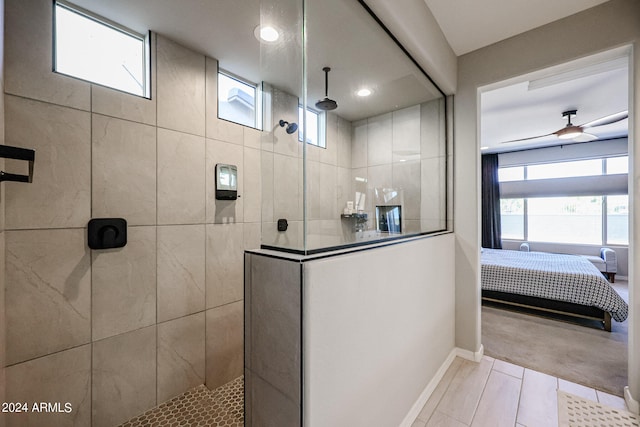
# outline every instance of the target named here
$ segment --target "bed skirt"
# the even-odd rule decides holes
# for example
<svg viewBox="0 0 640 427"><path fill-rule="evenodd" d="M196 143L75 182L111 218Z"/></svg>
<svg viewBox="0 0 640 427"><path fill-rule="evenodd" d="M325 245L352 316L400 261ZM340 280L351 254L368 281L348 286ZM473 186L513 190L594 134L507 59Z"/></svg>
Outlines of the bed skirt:
<svg viewBox="0 0 640 427"><path fill-rule="evenodd" d="M582 319L595 320L601 323L604 330L611 332L611 314L599 308L561 301L547 299L523 295L486 290L482 290L482 301L508 305L512 307L531 309L541 312L559 314Z"/></svg>

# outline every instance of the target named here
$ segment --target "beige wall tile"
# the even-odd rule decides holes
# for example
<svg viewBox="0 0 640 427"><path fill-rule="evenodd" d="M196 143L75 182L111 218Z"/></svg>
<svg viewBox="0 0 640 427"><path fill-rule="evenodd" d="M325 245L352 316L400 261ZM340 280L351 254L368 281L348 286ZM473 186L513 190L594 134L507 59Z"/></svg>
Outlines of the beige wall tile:
<svg viewBox="0 0 640 427"><path fill-rule="evenodd" d="M445 137L445 129L444 122L445 118L444 103L444 99L436 99L436 100L421 104L420 108L421 120L421 134L420 138L421 150L420 149L422 158L429 158L446 156Z"/></svg>
<svg viewBox="0 0 640 427"><path fill-rule="evenodd" d="M274 178L274 154L269 152L261 151L261 190L262 194L261 209L262 213L261 218L261 222L274 222L274 185L275 187Z"/></svg>
<svg viewBox="0 0 640 427"><path fill-rule="evenodd" d="M244 247L245 251L246 250L260 249L261 239L261 223L245 223L243 227Z"/></svg>
<svg viewBox="0 0 640 427"><path fill-rule="evenodd" d="M244 130L245 126L237 124L233 122L221 119L214 119L208 130L208 137L213 139L239 145L242 145L244 140Z"/></svg>
<svg viewBox="0 0 640 427"><path fill-rule="evenodd" d="M90 342L90 315L91 311L90 300L91 279L89 250L85 242L85 231L81 229L67 229L63 230L44 230L10 231L6 232L6 244L7 266L6 274L7 334L7 363L12 364L69 348Z"/></svg>
<svg viewBox="0 0 640 427"><path fill-rule="evenodd" d="M128 244L122 248L97 251L92 251L92 273L93 277L92 290L92 319L93 339L97 340L123 333L154 324L156 319L156 227L128 227Z"/></svg>
<svg viewBox="0 0 640 427"><path fill-rule="evenodd" d="M156 404L156 327L152 326L93 343L92 366L92 427L112 427L142 413Z"/></svg>
<svg viewBox="0 0 640 427"><path fill-rule="evenodd" d="M369 166L378 165L389 163L392 156L392 114L388 113L368 119L367 124L367 161Z"/></svg>
<svg viewBox="0 0 640 427"><path fill-rule="evenodd" d="M261 218L261 188L262 184L261 167L261 151L254 149L244 147L243 172L243 194L244 222L260 222Z"/></svg>
<svg viewBox="0 0 640 427"><path fill-rule="evenodd" d="M205 138L163 129L158 129L157 185L158 189L157 206L158 224L188 224L205 222Z"/></svg>
<svg viewBox="0 0 640 427"><path fill-rule="evenodd" d="M432 158L421 160L421 186L420 190L421 216L423 221L432 226L422 230L426 231L440 229L442 228L446 213L445 182L442 174L445 167L445 158Z"/></svg>
<svg viewBox="0 0 640 427"><path fill-rule="evenodd" d="M252 388L251 413L252 425L270 427L290 426L299 425L301 416L300 411L300 404L291 400L271 385L263 380L258 375L252 375L251 380L254 385Z"/></svg>
<svg viewBox="0 0 640 427"><path fill-rule="evenodd" d="M392 112L392 160L394 163L403 161L420 160L420 144L421 126L420 105L413 106Z"/></svg>
<svg viewBox="0 0 640 427"><path fill-rule="evenodd" d="M91 345L86 345L36 359L7 368L7 402L27 402L30 410L34 402L41 402L60 403L64 412L66 403L71 404L71 413L43 413L32 412L21 414L11 414L7 416L7 423L9 427L38 426L47 427L54 426L58 427L87 426L91 424L91 392L90 387L91 365Z"/></svg>
<svg viewBox="0 0 640 427"><path fill-rule="evenodd" d="M207 139L206 144L206 219L208 223L241 223L244 219L244 180L243 176L245 171L243 158L244 156L242 146L217 140ZM215 185L216 181L215 172L215 167L217 163L237 165L238 169L238 193L241 197L236 200L216 200L215 195Z"/></svg>
<svg viewBox="0 0 640 427"><path fill-rule="evenodd" d="M206 249L206 308L212 308L241 300L243 295L243 253L244 249L243 234L243 224L207 224L206 229L207 244Z"/></svg>
<svg viewBox="0 0 640 427"><path fill-rule="evenodd" d="M5 184L6 196L6 229L36 228L84 227L90 217L90 149L90 114L81 111L11 96L5 96L6 145L36 149L33 183L28 185L12 183ZM6 160L6 169L20 173L27 173L26 161Z"/></svg>
<svg viewBox="0 0 640 427"><path fill-rule="evenodd" d="M234 379L243 374L243 303L239 301L234 303L207 310L206 315L206 384L209 389L214 389Z"/></svg>
<svg viewBox="0 0 640 427"><path fill-rule="evenodd" d="M352 169L367 167L368 163L368 132L367 119L353 123L352 130L351 164Z"/></svg>
<svg viewBox="0 0 640 427"><path fill-rule="evenodd" d="M150 126L94 114L92 126L92 163L92 217L121 217L126 219L129 225L150 225L156 223L156 129Z"/></svg>
<svg viewBox="0 0 640 427"><path fill-rule="evenodd" d="M351 136L352 138L352 123L340 117L338 117L338 142L337 165L338 166L346 168L350 168L352 163L351 155L352 145Z"/></svg>
<svg viewBox="0 0 640 427"><path fill-rule="evenodd" d="M402 213L404 219L420 220L421 196L421 164L419 160L410 161L393 164L393 187L403 191L403 199L404 203Z"/></svg>
<svg viewBox="0 0 640 427"><path fill-rule="evenodd" d="M301 172L301 163L298 158L278 154L274 154L274 160L273 164L274 172L274 178L273 182L274 190L274 200L273 204L274 212L274 220L281 218L285 218L291 221L302 220L302 200L300 176Z"/></svg>
<svg viewBox="0 0 640 427"><path fill-rule="evenodd" d="M205 225L179 225L177 226L158 226L157 231L158 256L157 275L158 297L157 310L158 322L176 318L204 310L205 306Z"/></svg>
<svg viewBox="0 0 640 427"><path fill-rule="evenodd" d="M326 147L319 152L319 161L326 164L337 165L340 140L338 126L339 117L333 113L326 113Z"/></svg>
<svg viewBox="0 0 640 427"><path fill-rule="evenodd" d="M157 388L158 404L186 391L191 388L204 383L205 379L205 312L196 314L167 322L158 325L158 371Z"/></svg>
<svg viewBox="0 0 640 427"><path fill-rule="evenodd" d="M347 201L354 201L354 207L357 209L355 194L351 189L351 168L336 167L336 211L335 215L339 216L343 211L346 206Z"/></svg>
<svg viewBox="0 0 640 427"><path fill-rule="evenodd" d="M157 122L159 127L165 128L197 135L205 136L205 57L186 48L158 34L156 43L157 63Z"/></svg>
<svg viewBox="0 0 640 427"><path fill-rule="evenodd" d="M250 295L246 297L251 299L250 313L247 313L246 320L251 336L251 356L250 365L253 372L282 392L295 403L300 401L300 382L301 350L300 333L301 329L300 316L300 281L301 267L299 263L260 256L251 255L249 282Z"/></svg>
<svg viewBox="0 0 640 427"><path fill-rule="evenodd" d="M314 220L321 219L326 220L339 218L340 213L337 208L337 175L336 166L322 163L312 162L307 162L307 173L308 205L309 209L308 214L308 219Z"/></svg>
<svg viewBox="0 0 640 427"><path fill-rule="evenodd" d="M244 245L242 224L207 224L206 281L206 308L216 307L242 299L243 261Z"/></svg>
<svg viewBox="0 0 640 427"><path fill-rule="evenodd" d="M244 142L244 146L249 148L260 149L262 148L262 140L264 132L263 131L244 126L243 128Z"/></svg>
<svg viewBox="0 0 640 427"><path fill-rule="evenodd" d="M5 76L5 89L7 93L67 106L88 111L90 107L90 83L52 72L53 65L52 42L52 2L45 0L36 0L32 1L5 1Z"/></svg>

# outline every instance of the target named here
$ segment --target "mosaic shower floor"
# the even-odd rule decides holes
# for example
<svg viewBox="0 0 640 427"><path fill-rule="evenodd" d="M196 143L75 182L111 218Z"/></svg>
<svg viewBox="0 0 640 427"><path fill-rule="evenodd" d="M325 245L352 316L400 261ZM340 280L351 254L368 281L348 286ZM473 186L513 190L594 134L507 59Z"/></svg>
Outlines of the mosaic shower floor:
<svg viewBox="0 0 640 427"><path fill-rule="evenodd" d="M234 380L212 391L201 385L190 390L124 423L119 427L170 427L186 426L193 427L201 426L228 427L244 426L243 390L243 375Z"/></svg>

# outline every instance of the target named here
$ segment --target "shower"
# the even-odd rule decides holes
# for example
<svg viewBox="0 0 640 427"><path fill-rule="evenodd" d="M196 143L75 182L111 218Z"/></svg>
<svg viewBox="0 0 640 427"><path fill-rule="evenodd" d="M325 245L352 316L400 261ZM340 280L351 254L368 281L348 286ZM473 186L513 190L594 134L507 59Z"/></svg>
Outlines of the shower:
<svg viewBox="0 0 640 427"><path fill-rule="evenodd" d="M298 126L296 123L292 122L290 123L286 121L281 119L279 122L280 127L285 127L286 125L286 133L288 134L292 134L298 130Z"/></svg>
<svg viewBox="0 0 640 427"><path fill-rule="evenodd" d="M328 72L332 69L329 67L324 67L323 70L325 73L325 98L315 103L316 108L324 111L333 110L337 108L337 103L333 100L328 98Z"/></svg>

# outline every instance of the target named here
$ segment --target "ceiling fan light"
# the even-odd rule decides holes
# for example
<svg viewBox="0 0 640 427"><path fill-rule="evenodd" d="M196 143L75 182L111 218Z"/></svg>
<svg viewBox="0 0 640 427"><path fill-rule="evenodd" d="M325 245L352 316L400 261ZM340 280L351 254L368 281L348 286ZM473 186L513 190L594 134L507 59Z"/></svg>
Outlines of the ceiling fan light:
<svg viewBox="0 0 640 427"><path fill-rule="evenodd" d="M584 132L581 128L577 126L570 125L560 130L556 133L559 139L571 139L579 136Z"/></svg>

